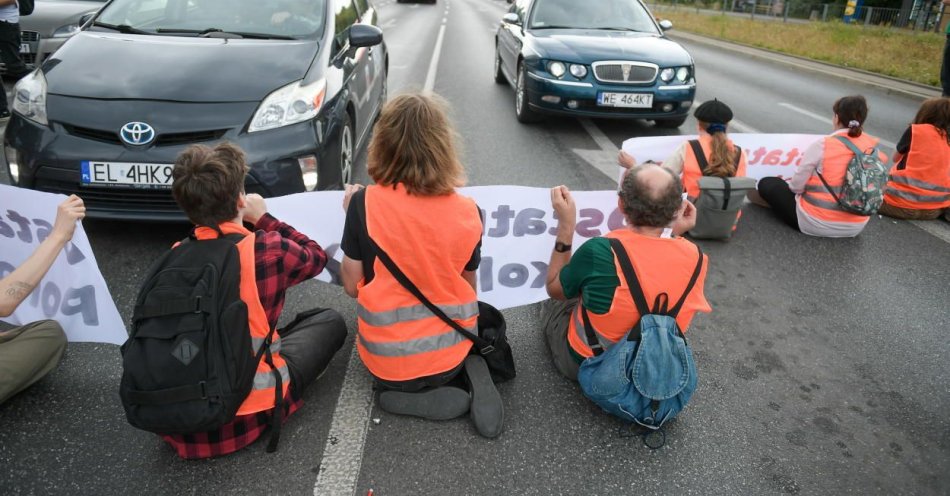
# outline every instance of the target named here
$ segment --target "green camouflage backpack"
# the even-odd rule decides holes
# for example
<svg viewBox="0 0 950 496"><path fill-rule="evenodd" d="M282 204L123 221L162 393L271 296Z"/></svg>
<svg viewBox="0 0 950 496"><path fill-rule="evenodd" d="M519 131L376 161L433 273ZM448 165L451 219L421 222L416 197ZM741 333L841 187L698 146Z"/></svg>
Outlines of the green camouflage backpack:
<svg viewBox="0 0 950 496"><path fill-rule="evenodd" d="M844 210L857 215L870 216L877 212L883 201L883 189L888 180L888 169L881 161L878 156L878 151L876 147L872 148L868 153L863 152L849 140L841 136L835 137L856 155L848 163L840 193L836 193L819 172L819 178L840 207Z"/></svg>

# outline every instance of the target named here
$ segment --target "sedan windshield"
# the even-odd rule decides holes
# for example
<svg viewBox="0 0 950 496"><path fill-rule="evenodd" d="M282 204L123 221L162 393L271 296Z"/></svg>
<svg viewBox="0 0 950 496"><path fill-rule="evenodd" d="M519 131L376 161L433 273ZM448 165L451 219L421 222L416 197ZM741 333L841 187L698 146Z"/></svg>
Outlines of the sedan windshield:
<svg viewBox="0 0 950 496"><path fill-rule="evenodd" d="M326 0L115 0L105 6L96 20L96 26L128 33L153 34L168 34L186 36L208 36L214 33L228 33L249 38L306 39L319 38L323 33L327 9Z"/></svg>
<svg viewBox="0 0 950 496"><path fill-rule="evenodd" d="M586 29L640 32L655 34L659 33L650 13L636 0L535 0L529 24L529 29Z"/></svg>

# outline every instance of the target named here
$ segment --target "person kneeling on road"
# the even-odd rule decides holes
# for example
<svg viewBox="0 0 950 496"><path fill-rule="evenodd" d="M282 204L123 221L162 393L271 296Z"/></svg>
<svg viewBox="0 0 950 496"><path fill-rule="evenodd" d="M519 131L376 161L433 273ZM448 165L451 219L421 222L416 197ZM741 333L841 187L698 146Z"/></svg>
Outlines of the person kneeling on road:
<svg viewBox="0 0 950 496"><path fill-rule="evenodd" d="M368 153L368 174L378 184L363 189L358 185L348 185L344 200L346 215L342 246L345 256L342 263L342 280L346 293L357 299L359 332L357 342L358 353L380 389L379 404L384 411L436 420L456 418L468 412L478 433L491 439L501 434L503 426L503 405L483 357L472 353L472 342L429 310L410 290L407 282L459 325L476 333L479 311L476 289L476 274L480 261L482 222L476 202L454 191L464 184L464 169L457 155L453 130L440 100L422 95L400 95L386 104L376 125ZM394 272L401 272L408 281L398 279ZM382 261L387 254L392 264Z"/></svg>
<svg viewBox="0 0 950 496"><path fill-rule="evenodd" d="M586 309L593 329L606 349L620 340L639 322L640 316L626 285L610 244L610 238L619 240L629 255L647 300L651 304L666 294L671 304L684 293L697 266L697 248L693 243L679 236L695 226L696 208L687 200L682 199L682 183L673 172L657 165L645 164L629 169L623 178L618 205L625 216L627 225L606 235L588 240L572 255L571 243L574 236L576 217L575 203L567 187L561 186L552 189L552 205L558 217L556 243L551 256L546 286L550 299L543 303L541 314L542 328L556 368L565 376L576 381L580 363L595 355L588 343L583 324L582 310ZM704 259L699 277L676 318L677 324L685 333L696 312L711 312L703 290L709 259Z"/></svg>
<svg viewBox="0 0 950 496"><path fill-rule="evenodd" d="M67 340L62 328L56 321L44 320L13 328L0 333L0 404L44 377L56 368L65 350ZM22 265L0 281L0 317L9 317L24 299L37 287L67 243L71 240L77 223L85 216L84 202L73 194L59 205L53 228L33 253Z"/></svg>
<svg viewBox="0 0 950 496"><path fill-rule="evenodd" d="M177 203L195 225L191 238L198 242L234 234L244 237L237 244L240 261L240 299L246 304L252 347L247 352L251 355L267 343L266 336L276 326L283 308L286 289L319 275L326 265L327 255L317 243L269 214L264 199L256 194L245 195L244 188L247 167L244 152L233 144L224 143L212 148L199 145L190 147L179 156L174 167L172 192ZM342 347L347 331L344 319L332 309L315 309L299 314L291 324L276 331L270 342L272 361L282 377L283 419L301 407L303 391L323 373L334 354ZM250 393L240 406L234 419L214 431L185 434L167 434L162 436L182 458L204 458L228 454L248 446L260 437L271 422L276 402L276 385L270 366L260 360ZM241 222L253 225L256 231L247 230Z"/></svg>

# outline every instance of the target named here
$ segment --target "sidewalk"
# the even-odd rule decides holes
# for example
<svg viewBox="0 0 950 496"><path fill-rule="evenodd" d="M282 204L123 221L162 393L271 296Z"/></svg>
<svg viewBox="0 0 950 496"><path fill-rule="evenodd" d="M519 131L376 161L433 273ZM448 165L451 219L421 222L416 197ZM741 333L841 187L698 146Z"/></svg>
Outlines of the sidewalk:
<svg viewBox="0 0 950 496"><path fill-rule="evenodd" d="M832 76L869 86L881 89L889 93L904 96L922 101L926 99L941 96L940 88L882 75L787 54L737 43L725 41L705 36L679 31L671 31L666 33L670 38L704 44L742 54L748 56L796 67L800 69Z"/></svg>

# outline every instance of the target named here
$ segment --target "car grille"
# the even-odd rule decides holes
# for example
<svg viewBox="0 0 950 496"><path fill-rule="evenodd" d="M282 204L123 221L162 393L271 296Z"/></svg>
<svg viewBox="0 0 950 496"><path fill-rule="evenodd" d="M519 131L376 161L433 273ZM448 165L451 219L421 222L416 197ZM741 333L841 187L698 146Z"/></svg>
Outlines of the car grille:
<svg viewBox="0 0 950 496"><path fill-rule="evenodd" d="M595 76L599 81L617 83L651 83L655 80L658 69L655 65L650 64L638 63L606 62L608 63L594 63L593 66Z"/></svg>
<svg viewBox="0 0 950 496"><path fill-rule="evenodd" d="M35 31L21 31L21 42L25 43L32 42L38 42L40 38L39 33Z"/></svg>
<svg viewBox="0 0 950 496"><path fill-rule="evenodd" d="M152 146L167 146L182 145L210 141L214 141L222 138L227 131L226 129L221 129L217 130L213 130L177 133L169 133L159 134L156 138ZM119 135L117 131L109 131L70 125L63 125L67 132L75 136L88 139L114 144L122 144Z"/></svg>
<svg viewBox="0 0 950 496"><path fill-rule="evenodd" d="M45 179L37 179L35 189L48 192L68 195L76 194L82 197L87 207L94 209L150 211L155 212L179 212L179 208L173 198L170 189L98 188L100 187L82 187L74 182Z"/></svg>

